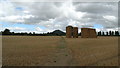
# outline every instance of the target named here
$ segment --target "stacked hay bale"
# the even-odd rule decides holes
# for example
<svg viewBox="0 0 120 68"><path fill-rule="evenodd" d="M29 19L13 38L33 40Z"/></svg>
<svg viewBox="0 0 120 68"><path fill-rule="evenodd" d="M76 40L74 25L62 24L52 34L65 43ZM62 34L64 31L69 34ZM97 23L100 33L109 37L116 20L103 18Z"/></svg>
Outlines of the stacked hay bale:
<svg viewBox="0 0 120 68"><path fill-rule="evenodd" d="M73 27L71 26L67 26L66 29L66 37L68 38L72 38Z"/></svg>
<svg viewBox="0 0 120 68"><path fill-rule="evenodd" d="M81 28L81 38L97 38L96 30L91 28Z"/></svg>
<svg viewBox="0 0 120 68"><path fill-rule="evenodd" d="M90 36L88 37L93 38L97 38L97 34L95 29L90 29L90 33L89 31Z"/></svg>
<svg viewBox="0 0 120 68"><path fill-rule="evenodd" d="M78 27L73 27L73 38L78 38Z"/></svg>
<svg viewBox="0 0 120 68"><path fill-rule="evenodd" d="M89 28L81 28L81 38L88 38L89 36Z"/></svg>
<svg viewBox="0 0 120 68"><path fill-rule="evenodd" d="M71 37L75 38L78 38L78 27L67 26L66 29L66 37L69 38L73 38Z"/></svg>

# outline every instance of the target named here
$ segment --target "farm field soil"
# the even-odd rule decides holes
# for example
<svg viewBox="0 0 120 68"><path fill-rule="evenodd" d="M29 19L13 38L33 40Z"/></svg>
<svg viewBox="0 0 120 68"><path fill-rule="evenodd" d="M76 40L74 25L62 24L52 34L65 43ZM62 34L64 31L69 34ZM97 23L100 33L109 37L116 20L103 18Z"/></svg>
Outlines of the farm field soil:
<svg viewBox="0 0 120 68"><path fill-rule="evenodd" d="M118 66L118 37L104 37L104 36L96 38L80 38L82 37L76 38L67 38L64 36L2 36L2 65L5 66Z"/></svg>

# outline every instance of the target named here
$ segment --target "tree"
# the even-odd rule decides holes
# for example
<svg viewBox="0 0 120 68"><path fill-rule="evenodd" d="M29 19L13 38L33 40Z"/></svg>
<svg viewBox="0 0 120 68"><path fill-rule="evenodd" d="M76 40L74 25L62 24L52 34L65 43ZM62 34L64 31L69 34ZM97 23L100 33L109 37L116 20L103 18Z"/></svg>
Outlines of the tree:
<svg viewBox="0 0 120 68"><path fill-rule="evenodd" d="M115 36L117 36L117 31L115 31Z"/></svg>
<svg viewBox="0 0 120 68"><path fill-rule="evenodd" d="M110 30L109 33L110 37L112 34L112 32Z"/></svg>
<svg viewBox="0 0 120 68"><path fill-rule="evenodd" d="M12 32L11 34L14 35L16 33Z"/></svg>
<svg viewBox="0 0 120 68"><path fill-rule="evenodd" d="M101 31L99 31L98 34L98 36L101 36Z"/></svg>
<svg viewBox="0 0 120 68"><path fill-rule="evenodd" d="M111 35L114 36L114 31L113 32L112 30Z"/></svg>
<svg viewBox="0 0 120 68"><path fill-rule="evenodd" d="M119 31L117 31L117 35L119 36Z"/></svg>
<svg viewBox="0 0 120 68"><path fill-rule="evenodd" d="M35 32L33 32L33 35L35 35Z"/></svg>
<svg viewBox="0 0 120 68"><path fill-rule="evenodd" d="M106 36L108 36L108 32L106 32Z"/></svg>
<svg viewBox="0 0 120 68"><path fill-rule="evenodd" d="M2 31L1 30L0 35L2 35Z"/></svg>
<svg viewBox="0 0 120 68"><path fill-rule="evenodd" d="M3 32L4 35L10 35L11 33L9 29L5 29Z"/></svg>
<svg viewBox="0 0 120 68"><path fill-rule="evenodd" d="M103 37L105 35L103 31L102 33Z"/></svg>
<svg viewBox="0 0 120 68"><path fill-rule="evenodd" d="M119 32L117 31L115 31L115 36L119 36Z"/></svg>
<svg viewBox="0 0 120 68"><path fill-rule="evenodd" d="M105 35L103 31L102 34L103 37Z"/></svg>
<svg viewBox="0 0 120 68"><path fill-rule="evenodd" d="M30 35L32 35L31 31L29 34Z"/></svg>

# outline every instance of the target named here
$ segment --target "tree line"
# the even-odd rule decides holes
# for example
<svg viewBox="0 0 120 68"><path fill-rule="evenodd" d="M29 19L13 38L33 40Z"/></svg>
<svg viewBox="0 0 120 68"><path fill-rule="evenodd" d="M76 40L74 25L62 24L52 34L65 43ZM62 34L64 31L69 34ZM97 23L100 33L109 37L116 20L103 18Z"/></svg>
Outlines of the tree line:
<svg viewBox="0 0 120 68"><path fill-rule="evenodd" d="M5 30L0 32L0 35L16 35L29 36L64 36L66 34L63 32L58 33L60 32L56 33L58 32L53 32L41 33L37 34L39 33L32 32L26 33L28 32L24 32L18 33L12 32L11 33L9 29L5 29ZM58 31L57 29L56 31Z"/></svg>
<svg viewBox="0 0 120 68"><path fill-rule="evenodd" d="M5 30L0 32L0 35L16 35L29 36L65 36L66 34L66 33L59 30L56 30L52 32L44 33L40 33L38 34L34 32L33 33L29 32L31 33L23 32L25 33L20 33L10 32L10 30L9 29L5 29ZM110 31L106 32L102 31L97 32L97 35L100 36L120 36L119 32L117 31ZM81 33L78 33L79 36L81 36Z"/></svg>
<svg viewBox="0 0 120 68"><path fill-rule="evenodd" d="M120 36L119 31L110 31L106 32L100 31L96 34L99 36L119 36L119 34Z"/></svg>

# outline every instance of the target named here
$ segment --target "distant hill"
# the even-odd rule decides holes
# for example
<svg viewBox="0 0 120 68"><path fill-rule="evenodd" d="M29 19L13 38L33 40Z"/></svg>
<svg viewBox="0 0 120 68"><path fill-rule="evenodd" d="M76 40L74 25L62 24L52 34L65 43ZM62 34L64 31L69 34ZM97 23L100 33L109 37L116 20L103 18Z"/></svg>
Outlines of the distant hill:
<svg viewBox="0 0 120 68"><path fill-rule="evenodd" d="M60 30L56 30L52 32L52 34L60 36L62 35L66 35L64 34L66 33Z"/></svg>

